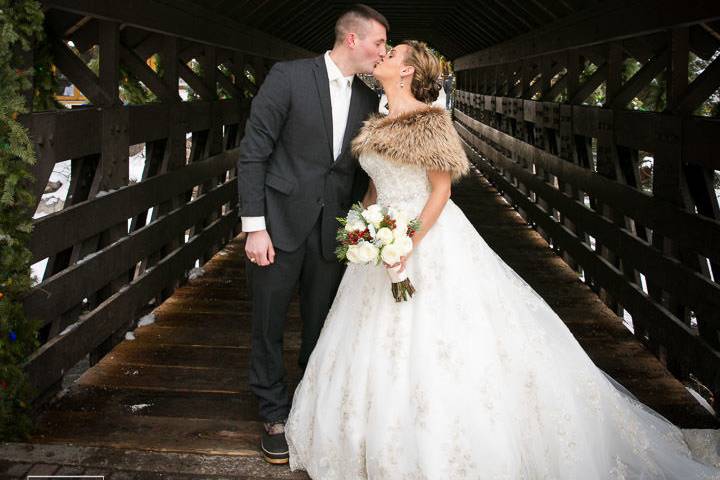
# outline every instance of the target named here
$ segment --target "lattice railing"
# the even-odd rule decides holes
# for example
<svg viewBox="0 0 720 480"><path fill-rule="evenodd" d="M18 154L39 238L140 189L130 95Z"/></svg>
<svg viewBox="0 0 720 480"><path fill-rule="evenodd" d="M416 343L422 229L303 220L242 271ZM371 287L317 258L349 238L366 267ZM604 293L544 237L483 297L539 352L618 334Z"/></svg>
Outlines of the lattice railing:
<svg viewBox="0 0 720 480"><path fill-rule="evenodd" d="M22 118L37 146L36 195L39 201L55 164L71 159L72 171L68 195L63 209L35 220L31 247L34 263L48 259L43 278L25 299L26 314L42 321L42 345L30 358L25 367L39 394L53 390L66 372L89 353L92 364L122 338L143 311L165 299L184 279L197 262L201 265L237 233L238 220L235 166L250 99L273 60L304 55L308 53L257 32L244 32L236 25L211 15L187 2L143 1L140 10L120 2L45 1L47 27L56 68L86 96L90 104L69 110L34 112ZM122 68L138 79L159 101L142 105L124 105L118 95ZM129 184L129 146L144 143L146 158L141 181ZM195 101L182 101L177 88L182 78L200 99ZM99 50L99 72L94 73L82 56L92 48ZM161 58L162 74L151 67L146 60L156 54ZM190 61L198 62L200 69L191 69Z"/></svg>
<svg viewBox="0 0 720 480"><path fill-rule="evenodd" d="M712 117L720 83L720 8L695 9L692 5L663 2L662 15L647 11L648 20L633 16L646 1L612 3L513 41L458 60L458 86L455 122L473 161L507 199L531 223L619 316L631 317L633 331L680 379L697 379L718 399L720 384L720 215L716 191L720 167L720 119ZM660 89L662 96L645 111L634 110L650 88ZM687 75L691 59L705 66L697 75Z"/></svg>

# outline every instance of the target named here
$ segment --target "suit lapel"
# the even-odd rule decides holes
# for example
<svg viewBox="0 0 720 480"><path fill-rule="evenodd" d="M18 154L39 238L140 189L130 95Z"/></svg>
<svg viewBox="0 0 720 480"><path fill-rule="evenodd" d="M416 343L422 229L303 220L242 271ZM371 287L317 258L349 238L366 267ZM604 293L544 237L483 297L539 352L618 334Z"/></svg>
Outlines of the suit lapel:
<svg viewBox="0 0 720 480"><path fill-rule="evenodd" d="M332 109L330 96L329 81L326 67L324 61L324 56L320 56L316 58L314 71L316 84L318 91L322 113L323 121L326 133L326 137L331 160L334 158L333 153L333 134Z"/></svg>

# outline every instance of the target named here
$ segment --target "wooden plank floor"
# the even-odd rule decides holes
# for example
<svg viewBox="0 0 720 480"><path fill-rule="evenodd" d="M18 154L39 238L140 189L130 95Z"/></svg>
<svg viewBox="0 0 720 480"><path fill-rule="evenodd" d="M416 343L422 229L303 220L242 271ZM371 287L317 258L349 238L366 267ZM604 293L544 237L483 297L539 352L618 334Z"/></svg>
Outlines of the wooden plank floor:
<svg viewBox="0 0 720 480"><path fill-rule="evenodd" d="M65 395L51 404L41 418L38 432L33 439L34 443L69 444L185 454L235 456L241 466L243 457L257 466L260 454L257 447L262 426L256 418L257 403L247 386L247 369L250 330L245 282L242 240L238 237L204 266L206 274L191 281L155 310L156 323L136 329L136 340L123 342L97 364L84 373ZM595 363L624 385L640 399L678 424L687 427L717 426L715 421L666 370L624 327L621 322L551 249L538 233L530 229L484 178L477 174L455 188L453 197L493 249L537 290L562 318ZM298 305L296 300L291 307L285 340L286 362L291 385L297 384L299 372L296 363L299 344L299 322ZM286 467L269 467L256 477L308 478L301 474L288 474Z"/></svg>

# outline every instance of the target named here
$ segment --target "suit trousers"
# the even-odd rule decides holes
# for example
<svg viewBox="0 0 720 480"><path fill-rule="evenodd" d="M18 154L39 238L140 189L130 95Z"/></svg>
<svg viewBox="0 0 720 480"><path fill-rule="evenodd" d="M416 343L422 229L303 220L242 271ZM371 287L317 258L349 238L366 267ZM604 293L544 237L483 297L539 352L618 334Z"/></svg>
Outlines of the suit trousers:
<svg viewBox="0 0 720 480"><path fill-rule="evenodd" d="M299 284L300 312L302 323L301 344L298 362L303 372L313 350L344 273L345 266L337 260L328 261L322 256L321 233L322 211L311 232L298 249L291 251L275 249L276 255L274 263L264 267L255 264L246 259L248 286L252 307L252 332L249 377L250 388L258 398L260 418L266 422L286 419L289 414L290 406L283 356L283 336L289 304Z"/></svg>

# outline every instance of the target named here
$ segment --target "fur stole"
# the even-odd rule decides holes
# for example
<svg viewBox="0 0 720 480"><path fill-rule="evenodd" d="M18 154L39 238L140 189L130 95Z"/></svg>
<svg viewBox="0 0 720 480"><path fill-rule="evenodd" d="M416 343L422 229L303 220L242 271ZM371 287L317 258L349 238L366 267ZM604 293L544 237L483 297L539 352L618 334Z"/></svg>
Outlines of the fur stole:
<svg viewBox="0 0 720 480"><path fill-rule="evenodd" d="M362 153L372 151L395 162L416 165L429 170L438 170L450 172L454 181L469 172L469 162L452 122L450 114L441 107L429 107L429 108L405 113L393 119L374 113L364 124L352 142L352 153L357 157Z"/></svg>

